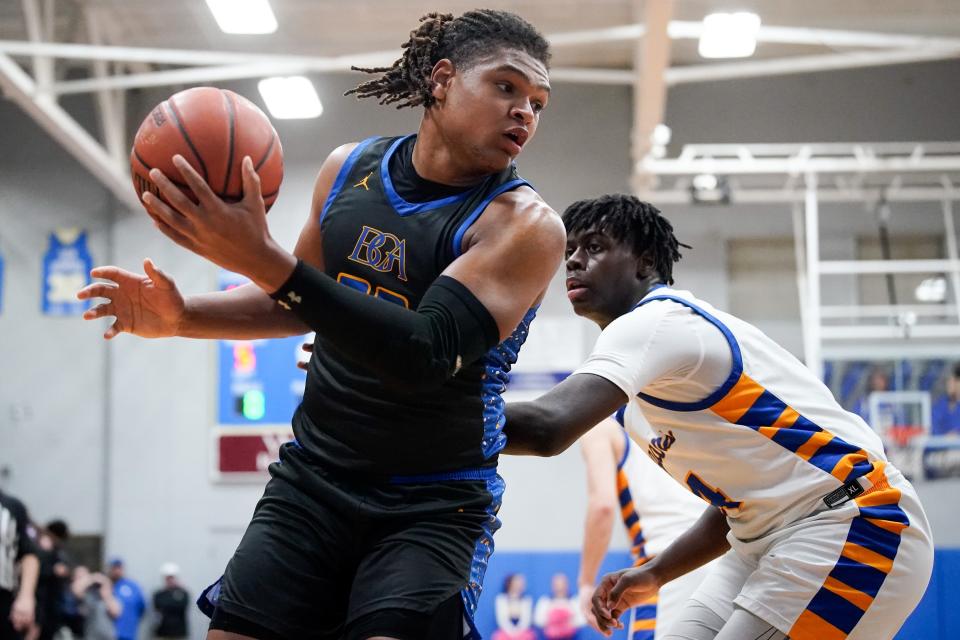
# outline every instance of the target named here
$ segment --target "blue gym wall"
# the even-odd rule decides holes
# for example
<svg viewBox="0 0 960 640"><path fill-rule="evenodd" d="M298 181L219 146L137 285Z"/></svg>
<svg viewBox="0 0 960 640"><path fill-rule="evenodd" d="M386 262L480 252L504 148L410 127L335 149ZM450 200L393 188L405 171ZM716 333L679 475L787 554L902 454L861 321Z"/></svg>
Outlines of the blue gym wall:
<svg viewBox="0 0 960 640"><path fill-rule="evenodd" d="M512 573L523 573L527 581L527 592L536 601L541 595L549 593L551 577L557 572L566 573L572 585L576 582L579 560L579 552L499 551L493 555L484 581L485 589L475 620L484 638L489 638L495 629L494 596L501 591L505 577ZM937 549L932 577L924 598L898 634L895 640L955 640L960 637L960 598L957 593L957 587L960 583L960 548ZM614 552L607 555L601 570L603 574L629 565L629 555L625 552ZM600 640L605 636L587 627L578 632L575 640ZM613 640L625 640L625 630L612 635Z"/></svg>

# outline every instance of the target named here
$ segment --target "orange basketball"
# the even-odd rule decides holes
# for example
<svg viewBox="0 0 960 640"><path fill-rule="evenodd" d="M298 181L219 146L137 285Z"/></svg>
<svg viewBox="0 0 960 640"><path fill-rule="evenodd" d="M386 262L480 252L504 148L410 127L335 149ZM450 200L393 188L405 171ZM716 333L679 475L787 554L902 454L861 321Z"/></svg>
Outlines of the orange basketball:
<svg viewBox="0 0 960 640"><path fill-rule="evenodd" d="M195 197L172 162L173 155L181 154L225 202L238 202L243 196L241 165L244 156L250 156L261 181L263 199L268 210L277 198L283 175L283 157L279 137L265 114L249 100L231 91L210 87L198 87L176 93L155 107L144 120L136 134L130 158L133 181L138 197L147 190L159 195L157 188L149 179L149 170L158 168L196 203Z"/></svg>

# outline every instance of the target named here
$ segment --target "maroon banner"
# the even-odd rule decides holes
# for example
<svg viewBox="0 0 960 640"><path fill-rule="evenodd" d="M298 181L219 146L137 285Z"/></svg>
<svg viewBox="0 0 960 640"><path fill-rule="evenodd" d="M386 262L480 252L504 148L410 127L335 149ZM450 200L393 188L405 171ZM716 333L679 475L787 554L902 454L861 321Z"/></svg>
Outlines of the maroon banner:
<svg viewBox="0 0 960 640"><path fill-rule="evenodd" d="M267 477L268 466L279 459L279 446L294 439L292 430L288 429L243 427L236 429L222 429L214 432L214 464L211 472L215 480L255 480L260 481Z"/></svg>

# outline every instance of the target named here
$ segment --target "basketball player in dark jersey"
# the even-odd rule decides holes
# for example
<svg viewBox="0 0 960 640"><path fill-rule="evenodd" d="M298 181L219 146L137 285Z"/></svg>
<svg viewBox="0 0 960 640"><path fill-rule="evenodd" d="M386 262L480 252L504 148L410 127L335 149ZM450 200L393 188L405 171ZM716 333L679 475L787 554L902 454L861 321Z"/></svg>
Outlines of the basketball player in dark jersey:
<svg viewBox="0 0 960 640"><path fill-rule="evenodd" d="M258 180L248 158L244 164L244 201L224 204L180 158L177 167L200 200L195 206L160 172L150 175L170 205L144 193L144 201L157 226L174 241L227 269L249 276L253 284L230 291L182 298L171 279L146 260L144 276L112 267L96 268L92 275L111 281L88 286L79 297L106 297L86 318L116 317L105 338L126 332L145 337L262 338L317 332L304 398L292 421L296 440L285 445L249 527L221 581L205 592L200 606L213 615L209 640L252 638L445 639L477 636L472 620L495 530L503 483L496 473L497 455L504 446L502 389L541 298L563 255L565 236L561 220L517 174L513 160L533 136L549 96L547 42L531 25L510 13L477 9L457 18L431 13L411 35L402 58L390 68L363 70L384 75L353 90L361 97L426 108L417 136L369 139L337 148L325 161L317 178L312 211L292 256L269 237Z"/></svg>

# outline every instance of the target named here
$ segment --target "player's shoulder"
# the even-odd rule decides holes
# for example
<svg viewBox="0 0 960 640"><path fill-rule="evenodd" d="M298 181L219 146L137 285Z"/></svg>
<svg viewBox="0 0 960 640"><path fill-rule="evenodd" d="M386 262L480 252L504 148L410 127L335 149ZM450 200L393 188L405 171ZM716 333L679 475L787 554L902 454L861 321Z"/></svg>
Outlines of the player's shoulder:
<svg viewBox="0 0 960 640"><path fill-rule="evenodd" d="M598 343L598 348L603 346L610 347L617 345L623 347L645 343L655 335L661 338L674 333L683 335L687 328L676 322L678 313L684 314L684 308L666 301L655 300L637 306L610 322L602 331Z"/></svg>
<svg viewBox="0 0 960 640"><path fill-rule="evenodd" d="M337 170L344 164L351 154L361 143L358 141L353 141L341 145L337 147L329 153L323 164L323 168L334 168Z"/></svg>
<svg viewBox="0 0 960 640"><path fill-rule="evenodd" d="M494 224L502 229L508 229L515 234L531 233L541 241L561 246L565 245L566 234L561 217L553 208L549 206L537 192L528 186L524 185L498 195L488 206L483 218L487 224Z"/></svg>

